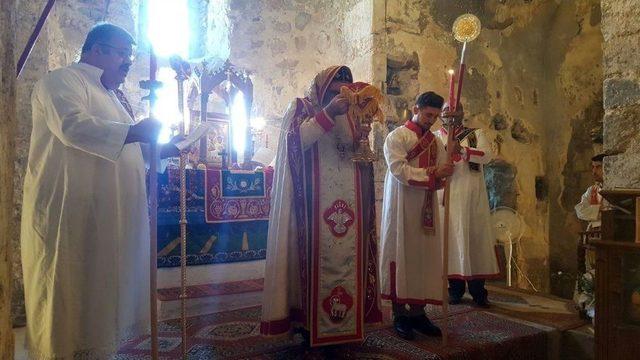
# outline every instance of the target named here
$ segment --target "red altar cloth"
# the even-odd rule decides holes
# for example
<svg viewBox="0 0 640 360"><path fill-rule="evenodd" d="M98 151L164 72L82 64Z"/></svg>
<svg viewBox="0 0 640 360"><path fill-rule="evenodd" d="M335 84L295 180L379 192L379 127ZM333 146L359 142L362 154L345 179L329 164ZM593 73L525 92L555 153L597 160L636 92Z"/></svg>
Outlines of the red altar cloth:
<svg viewBox="0 0 640 360"><path fill-rule="evenodd" d="M207 169L205 179L205 219L207 223L235 222L244 221L269 220L270 196L273 180L273 168L268 168L262 171Z"/></svg>

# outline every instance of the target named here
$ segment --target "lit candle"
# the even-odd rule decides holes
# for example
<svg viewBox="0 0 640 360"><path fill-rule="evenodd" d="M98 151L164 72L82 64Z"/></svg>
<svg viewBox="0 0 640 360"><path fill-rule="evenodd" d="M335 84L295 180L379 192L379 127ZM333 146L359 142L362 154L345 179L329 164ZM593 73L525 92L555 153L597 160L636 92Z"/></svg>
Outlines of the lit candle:
<svg viewBox="0 0 640 360"><path fill-rule="evenodd" d="M458 84L456 101L453 108L454 112L457 107L460 101L463 83L463 80L465 68L465 64L461 62L459 70L458 83Z"/></svg>
<svg viewBox="0 0 640 360"><path fill-rule="evenodd" d="M449 96L448 103L449 101L449 106L450 110L453 110L455 98L454 99L455 83L455 73L453 69L448 69L448 73L450 77Z"/></svg>
<svg viewBox="0 0 640 360"><path fill-rule="evenodd" d="M466 66L464 62L465 56L466 44L468 43L464 42L463 45L461 53L461 59L458 74L458 86L457 91L456 102L454 106L454 111L456 107L457 108L458 103L460 102L463 83L464 71L465 73Z"/></svg>

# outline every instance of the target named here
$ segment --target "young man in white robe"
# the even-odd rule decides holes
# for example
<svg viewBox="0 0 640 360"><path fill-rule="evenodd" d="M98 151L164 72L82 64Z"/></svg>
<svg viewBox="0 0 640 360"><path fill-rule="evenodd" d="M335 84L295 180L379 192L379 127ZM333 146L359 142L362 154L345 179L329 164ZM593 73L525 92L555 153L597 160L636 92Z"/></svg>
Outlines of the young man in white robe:
<svg viewBox="0 0 640 360"><path fill-rule="evenodd" d="M602 161L606 154L599 154L591 158L591 166L594 184L588 188L582 196L580 202L575 207L576 216L581 220L588 222L587 231L594 230L599 230L601 225L601 208L607 203L599 193L602 189L603 177Z"/></svg>
<svg viewBox="0 0 640 360"><path fill-rule="evenodd" d="M410 340L415 338L414 330L432 336L441 336L441 331L427 317L424 310L425 304L442 304L442 226L440 226L436 191L444 185L443 180L453 172L453 166L448 159L443 145L429 130L440 114L444 99L431 91L417 96L411 120L389 133L384 144L384 155L388 168L385 179L382 212L380 266L381 298L392 301L392 306L395 330L400 337Z"/></svg>
<svg viewBox="0 0 640 360"><path fill-rule="evenodd" d="M495 238L490 217L490 210L484 177L483 166L493 159L493 154L482 129L471 130L462 126L462 112L455 122L455 134L454 171L450 179L450 191L449 204L450 208L449 227L449 304L459 304L467 288L477 306L488 307L488 293L485 287L485 280L500 277L495 250ZM443 126L436 134L442 143L446 145L448 135L447 128ZM438 191L440 208L441 220L444 220L443 191ZM448 103L442 110L448 111Z"/></svg>
<svg viewBox="0 0 640 360"><path fill-rule="evenodd" d="M346 66L333 66L317 74L305 97L295 99L289 107L284 118L275 163L275 175L271 199L261 330L263 335L275 335L287 332L293 325L301 329L310 346L317 346L362 341L364 337L364 324L380 322L382 317L378 304L375 228L373 170L371 163L358 163L351 160L359 136L358 125L346 114L349 104L348 99L339 94L341 86L353 86L351 72Z"/></svg>
<svg viewBox="0 0 640 360"><path fill-rule="evenodd" d="M608 207L609 203L599 194L602 189L603 177L603 169L602 165L603 158L607 155L601 153L591 158L591 170L594 181L593 185L589 187L581 197L581 201L575 207L576 216L580 219L587 222L586 232L598 232L601 227L601 212L603 207ZM593 275L595 264L595 252L584 247L582 236L578 245L578 279L574 293L574 300L584 314L591 318L594 318L595 312L595 297L592 288L583 286L582 281L588 279L593 279Z"/></svg>
<svg viewBox="0 0 640 360"><path fill-rule="evenodd" d="M26 339L31 359L103 359L115 352L120 341L130 336L147 333L149 322L149 229L145 182L145 166L141 146L156 138L161 126L158 121L147 119L135 124L131 109L118 88L124 81L132 62L134 40L124 29L107 23L95 26L88 34L82 49L80 62L48 73L36 84L32 94L33 126L24 189L21 228L21 247L27 321ZM178 155L174 145L162 146L161 155Z"/></svg>

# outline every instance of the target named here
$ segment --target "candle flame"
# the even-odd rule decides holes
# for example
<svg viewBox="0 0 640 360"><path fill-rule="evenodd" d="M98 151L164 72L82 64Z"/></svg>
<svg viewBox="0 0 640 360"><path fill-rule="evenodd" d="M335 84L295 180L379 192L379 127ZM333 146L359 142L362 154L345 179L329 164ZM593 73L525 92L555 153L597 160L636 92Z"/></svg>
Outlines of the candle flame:
<svg viewBox="0 0 640 360"><path fill-rule="evenodd" d="M455 73L453 69L449 69L448 72L449 75L453 75Z"/></svg>

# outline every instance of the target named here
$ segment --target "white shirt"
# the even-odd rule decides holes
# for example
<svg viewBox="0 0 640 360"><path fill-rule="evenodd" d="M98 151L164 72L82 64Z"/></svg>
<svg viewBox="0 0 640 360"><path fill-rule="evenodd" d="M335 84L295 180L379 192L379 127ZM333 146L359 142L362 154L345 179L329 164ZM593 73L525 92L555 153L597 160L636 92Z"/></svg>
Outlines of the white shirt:
<svg viewBox="0 0 640 360"><path fill-rule="evenodd" d="M388 169L385 177L381 224L379 267L381 295L383 299L398 303L425 304L439 304L442 300L442 228L439 218L436 190L437 182L435 175L427 173L427 169L420 167L420 156L407 161L408 152L420 141L419 135L405 126L400 126L387 135L384 145L384 156ZM426 196L431 196L434 228L432 233L424 230L422 214ZM446 153L443 146L438 139L434 137L437 149L437 159L434 165L446 163Z"/></svg>
<svg viewBox="0 0 640 360"><path fill-rule="evenodd" d="M588 230L602 226L601 225L600 211L603 203L603 198L600 194L601 187L598 183L589 187L583 195L582 194L581 201L575 207L576 214L579 219L590 222L587 229Z"/></svg>

